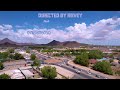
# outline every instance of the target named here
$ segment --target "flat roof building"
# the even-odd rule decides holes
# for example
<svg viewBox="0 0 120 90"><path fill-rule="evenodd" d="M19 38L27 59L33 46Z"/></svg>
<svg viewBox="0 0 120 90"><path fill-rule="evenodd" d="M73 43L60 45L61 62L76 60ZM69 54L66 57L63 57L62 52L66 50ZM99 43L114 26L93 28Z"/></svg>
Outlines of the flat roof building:
<svg viewBox="0 0 120 90"><path fill-rule="evenodd" d="M32 77L31 78L35 75L33 73L28 70L21 70L22 74L23 73L26 78Z"/></svg>
<svg viewBox="0 0 120 90"><path fill-rule="evenodd" d="M1 72L0 75L5 73L6 74L10 76L12 80L13 79L25 79L24 75L22 74L20 70L16 69L14 70L10 70Z"/></svg>

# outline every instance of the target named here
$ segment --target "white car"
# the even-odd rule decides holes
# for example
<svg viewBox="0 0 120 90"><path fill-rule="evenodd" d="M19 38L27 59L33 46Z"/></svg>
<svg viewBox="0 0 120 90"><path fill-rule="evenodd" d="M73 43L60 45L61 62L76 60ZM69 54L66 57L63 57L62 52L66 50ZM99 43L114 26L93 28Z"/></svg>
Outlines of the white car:
<svg viewBox="0 0 120 90"><path fill-rule="evenodd" d="M59 64L57 65L61 66L63 65Z"/></svg>
<svg viewBox="0 0 120 90"><path fill-rule="evenodd" d="M87 74L92 74L90 72Z"/></svg>
<svg viewBox="0 0 120 90"><path fill-rule="evenodd" d="M80 71L76 69L76 71L75 69L76 73L80 74Z"/></svg>
<svg viewBox="0 0 120 90"><path fill-rule="evenodd" d="M89 74L91 74L91 72L86 72Z"/></svg>
<svg viewBox="0 0 120 90"><path fill-rule="evenodd" d="M108 79L106 77L103 79Z"/></svg>
<svg viewBox="0 0 120 90"><path fill-rule="evenodd" d="M65 61L64 64L66 64Z"/></svg>

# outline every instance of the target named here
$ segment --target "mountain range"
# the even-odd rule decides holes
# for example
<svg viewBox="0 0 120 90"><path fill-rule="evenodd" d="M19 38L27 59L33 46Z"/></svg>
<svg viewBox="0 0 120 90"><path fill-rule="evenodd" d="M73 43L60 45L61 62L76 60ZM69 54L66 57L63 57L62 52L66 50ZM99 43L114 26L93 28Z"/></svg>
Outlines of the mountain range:
<svg viewBox="0 0 120 90"><path fill-rule="evenodd" d="M62 42L54 40L46 44L40 44L26 43L18 43L11 40L7 38L4 39L0 41L0 46L57 46L70 47L74 47L85 46L89 44L79 43L75 41L68 41Z"/></svg>
<svg viewBox="0 0 120 90"><path fill-rule="evenodd" d="M57 46L70 47L76 47L89 45L87 44L79 43L75 41L69 41L61 42L54 40L47 44L49 46Z"/></svg>
<svg viewBox="0 0 120 90"><path fill-rule="evenodd" d="M0 46L23 46L30 45L34 45L36 44L28 43L18 43L7 38L6 38L2 40L0 40Z"/></svg>

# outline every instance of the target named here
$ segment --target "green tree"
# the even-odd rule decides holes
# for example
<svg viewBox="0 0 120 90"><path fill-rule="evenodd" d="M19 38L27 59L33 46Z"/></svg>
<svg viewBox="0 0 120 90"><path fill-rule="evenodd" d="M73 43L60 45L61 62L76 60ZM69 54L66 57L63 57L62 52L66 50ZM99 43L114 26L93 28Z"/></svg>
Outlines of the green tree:
<svg viewBox="0 0 120 90"><path fill-rule="evenodd" d="M89 65L88 54L85 52L81 53L80 55L76 56L75 61L74 59L74 63L79 64L84 66L88 66Z"/></svg>
<svg viewBox="0 0 120 90"><path fill-rule="evenodd" d="M31 56L31 60L35 60L36 59L36 55L35 54L31 54L30 58Z"/></svg>
<svg viewBox="0 0 120 90"><path fill-rule="evenodd" d="M10 76L6 74L2 74L1 76L0 74L0 79L10 79Z"/></svg>
<svg viewBox="0 0 120 90"><path fill-rule="evenodd" d="M89 52L88 56L89 54L89 59L99 59L103 58L103 53L99 50L93 50L89 51Z"/></svg>
<svg viewBox="0 0 120 90"><path fill-rule="evenodd" d="M15 60L24 59L24 58L21 54L17 53L15 53L14 58Z"/></svg>
<svg viewBox="0 0 120 90"><path fill-rule="evenodd" d="M43 77L47 78L48 79L55 79L55 78L57 75L56 68L54 67L48 66L44 66L41 70Z"/></svg>
<svg viewBox="0 0 120 90"><path fill-rule="evenodd" d="M8 58L9 54L8 52L3 52L3 57L4 59Z"/></svg>
<svg viewBox="0 0 120 90"><path fill-rule="evenodd" d="M37 66L38 68L41 64L40 60L34 60L32 66Z"/></svg>
<svg viewBox="0 0 120 90"><path fill-rule="evenodd" d="M10 53L14 53L14 49L13 48L9 48L11 49L8 49L9 54Z"/></svg>
<svg viewBox="0 0 120 90"><path fill-rule="evenodd" d="M93 69L98 71L103 72L103 73L112 75L113 73L109 62L103 61L101 62L97 62L93 67Z"/></svg>
<svg viewBox="0 0 120 90"><path fill-rule="evenodd" d="M9 57L10 59L14 59L14 55L12 54L10 54Z"/></svg>
<svg viewBox="0 0 120 90"><path fill-rule="evenodd" d="M9 54L8 52L3 52L1 53L0 51L0 59L7 59Z"/></svg>
<svg viewBox="0 0 120 90"><path fill-rule="evenodd" d="M110 59L109 62L112 63L113 61L113 59Z"/></svg>
<svg viewBox="0 0 120 90"><path fill-rule="evenodd" d="M53 56L58 56L56 57L62 56L58 53L54 53L56 54L53 54Z"/></svg>
<svg viewBox="0 0 120 90"><path fill-rule="evenodd" d="M30 50L28 49L27 48L26 53L30 53Z"/></svg>
<svg viewBox="0 0 120 90"><path fill-rule="evenodd" d="M0 69L1 71L4 67L3 63L1 61L0 63Z"/></svg>
<svg viewBox="0 0 120 90"><path fill-rule="evenodd" d="M88 50L84 49L81 49L77 51L83 52L86 52Z"/></svg>
<svg viewBox="0 0 120 90"><path fill-rule="evenodd" d="M113 53L109 54L108 55L109 58L113 58L115 56L112 54Z"/></svg>
<svg viewBox="0 0 120 90"><path fill-rule="evenodd" d="M65 54L62 52L59 54L62 56Z"/></svg>

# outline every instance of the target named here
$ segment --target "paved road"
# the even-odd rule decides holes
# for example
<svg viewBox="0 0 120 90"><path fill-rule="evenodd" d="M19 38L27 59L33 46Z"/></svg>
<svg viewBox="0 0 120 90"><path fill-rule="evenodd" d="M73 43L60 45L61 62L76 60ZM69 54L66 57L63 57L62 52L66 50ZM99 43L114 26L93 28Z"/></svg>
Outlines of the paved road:
<svg viewBox="0 0 120 90"><path fill-rule="evenodd" d="M83 78L88 78L88 79L98 79L96 77L91 77L91 75L89 76L89 75L85 75L88 74L88 72L84 70L82 70L81 74L79 75L79 74L77 74L75 75L75 78L81 78L79 76L82 76ZM62 62L54 64L60 66L60 64L62 65L61 67L65 68L65 69L67 69L73 72L76 73L75 69L72 68L72 66L67 66L66 64L67 64L68 60L64 60L64 62L61 63ZM42 58L42 62L44 64L44 60L49 59L54 57L48 57L49 56L43 55L43 54L37 53L37 54L39 58ZM75 68L79 70L81 70L81 69L78 68ZM64 64L64 66L62 64ZM86 72L84 73L84 72ZM82 72L83 72L83 73ZM92 74L92 73L91 74ZM94 76L95 76L95 75Z"/></svg>
<svg viewBox="0 0 120 90"><path fill-rule="evenodd" d="M74 67L76 69L80 71L83 70L81 71L85 74L87 74L93 77L99 79L105 79L107 78L98 74L93 73L80 68L76 67ZM62 58L64 59L64 62L67 66L68 64L70 68L71 66L73 69L73 66L67 63L69 62L67 61L71 61L70 60L66 58ZM91 74L89 74L89 73L90 73Z"/></svg>
<svg viewBox="0 0 120 90"><path fill-rule="evenodd" d="M94 73L90 71L91 75L91 76L96 77L99 79L107 79L107 78L101 75L98 74L100 73L96 74L98 73ZM76 67L75 66L76 69L81 70L85 73L88 74L89 72L89 71ZM72 65L68 64L68 61L67 64L68 65L71 67L74 67Z"/></svg>
<svg viewBox="0 0 120 90"><path fill-rule="evenodd" d="M88 78L90 76L91 78L92 76L94 80L96 78L99 79L110 79L105 77L106 76L100 75L98 74L100 73L96 74L98 73L93 73L91 70L89 75L89 71L76 67L74 68L80 71L81 70L83 71L80 73L84 73L85 75L84 74L85 78L87 73ZM41 58L43 64L44 64L44 60L52 58L55 58L53 57L42 54L38 52L36 52L32 51L37 54L39 58ZM63 58L61 59L65 61L61 63L56 63L56 65L63 64L65 64L66 67L68 64L68 60L69 61L71 60L67 58ZM72 68L74 67L69 64L69 68L71 68L72 66ZM67 69L68 68L66 68L66 69Z"/></svg>
<svg viewBox="0 0 120 90"><path fill-rule="evenodd" d="M69 60L64 60L64 62L60 63L53 64L61 67L62 67L70 71L75 73L75 75L73 79L96 79L98 78L91 76L93 75L87 75L87 73L83 73L86 71L84 69L82 72L81 71L79 75L76 71L77 70L72 67L73 66L68 66L66 65L68 61ZM37 54L37 55L41 60L42 58L42 64L44 64L44 60L49 59L54 57L50 57L49 55L49 57L46 55L41 54L36 52L33 53ZM79 69L78 68L78 70L79 70Z"/></svg>
<svg viewBox="0 0 120 90"><path fill-rule="evenodd" d="M88 75L81 71L80 74L77 74L76 69L72 68L73 67L68 66L65 64L61 65L57 65L59 66L64 68L72 72L76 73L75 76L76 74L76 79L80 79L84 78L82 79L98 79L93 77L89 75ZM58 64L54 64L56 65ZM82 77L82 78L81 78L81 77Z"/></svg>

